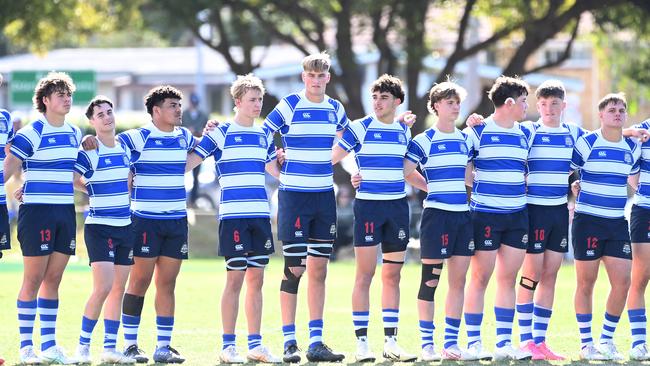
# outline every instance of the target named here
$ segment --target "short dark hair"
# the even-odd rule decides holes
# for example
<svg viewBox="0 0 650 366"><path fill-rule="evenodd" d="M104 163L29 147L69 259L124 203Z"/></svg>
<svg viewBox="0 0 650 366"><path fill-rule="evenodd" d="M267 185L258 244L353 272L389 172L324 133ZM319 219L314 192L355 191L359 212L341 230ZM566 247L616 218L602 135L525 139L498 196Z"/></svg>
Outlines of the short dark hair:
<svg viewBox="0 0 650 366"><path fill-rule="evenodd" d="M387 92L393 95L395 98L400 99L401 103L405 102L404 101L405 94L403 89L401 80L394 76L386 74L382 74L378 79L374 81L370 89L371 93L378 92Z"/></svg>
<svg viewBox="0 0 650 366"><path fill-rule="evenodd" d="M552 79L543 82L535 91L535 95L537 99L544 98L558 98L564 100L566 92L565 88L562 82L558 80Z"/></svg>
<svg viewBox="0 0 650 366"><path fill-rule="evenodd" d="M169 85L163 85L151 89L144 98L145 102L146 109L148 114L153 115L153 107L156 106L160 107L160 106L164 101L166 99L182 99L183 95L181 91Z"/></svg>
<svg viewBox="0 0 650 366"><path fill-rule="evenodd" d="M604 96L598 103L598 111L602 111L606 108L608 104L613 103L619 103L619 102L624 104L625 108L627 108L627 102L625 96L625 94L621 92L617 93L611 93Z"/></svg>
<svg viewBox="0 0 650 366"><path fill-rule="evenodd" d="M94 97L88 105L86 109L85 114L88 119L92 118L94 114L94 107L98 107L102 104L107 104L112 108L113 108L113 104L111 100L107 97L102 95L99 95Z"/></svg>
<svg viewBox="0 0 650 366"><path fill-rule="evenodd" d="M429 92L429 100L427 106L430 113L438 115L438 111L434 108L434 104L442 100L454 98L458 99L459 102L463 100L466 97L467 93L465 89L459 85L451 81L446 81L441 83L435 84L432 87Z"/></svg>
<svg viewBox="0 0 650 366"><path fill-rule="evenodd" d="M496 79L494 84L488 93L488 96L493 103L495 107L500 107L505 104L505 101L509 98L516 99L523 95L529 95L529 87L527 83L518 77L513 77L501 76Z"/></svg>
<svg viewBox="0 0 650 366"><path fill-rule="evenodd" d="M63 91L72 94L76 89L75 85L70 77L67 73L59 72L50 72L40 80L35 88L33 99L33 105L39 112L44 113L46 112L46 106L42 99L51 96L53 93Z"/></svg>

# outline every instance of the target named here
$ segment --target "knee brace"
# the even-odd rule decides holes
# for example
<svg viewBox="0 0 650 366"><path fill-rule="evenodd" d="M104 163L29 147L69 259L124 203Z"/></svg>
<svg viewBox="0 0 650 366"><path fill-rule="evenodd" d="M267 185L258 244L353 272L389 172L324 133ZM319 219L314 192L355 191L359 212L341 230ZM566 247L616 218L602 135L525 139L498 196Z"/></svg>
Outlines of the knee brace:
<svg viewBox="0 0 650 366"><path fill-rule="evenodd" d="M317 241L310 240L308 246L307 255L314 257L326 258L330 258L333 250L333 242L329 242Z"/></svg>
<svg viewBox="0 0 650 366"><path fill-rule="evenodd" d="M439 280L441 271L443 267L443 263L433 264L428 264L422 263L421 281L420 286L418 294L418 299L425 301L433 302L436 289L437 289L437 284L433 286L426 285L430 281L435 281Z"/></svg>
<svg viewBox="0 0 650 366"><path fill-rule="evenodd" d="M521 276L519 284L524 288L533 291L535 290L538 283L538 281L534 281L533 279L523 276Z"/></svg>
<svg viewBox="0 0 650 366"><path fill-rule="evenodd" d="M246 257L225 257L226 270L229 271L245 271L247 268L247 261Z"/></svg>
<svg viewBox="0 0 650 366"><path fill-rule="evenodd" d="M248 257L246 259L248 268L264 268L269 262L269 256L267 255L256 255L258 256L254 256Z"/></svg>
<svg viewBox="0 0 650 366"><path fill-rule="evenodd" d="M395 261L383 258L382 259L382 263L387 264L404 264L404 262L402 261Z"/></svg>
<svg viewBox="0 0 650 366"><path fill-rule="evenodd" d="M284 266L284 277L281 282L281 291L292 294L297 294L300 281L302 275L296 276L291 270L291 268L300 267L305 268L305 264L303 262L303 257L285 257Z"/></svg>
<svg viewBox="0 0 650 366"><path fill-rule="evenodd" d="M144 296L138 296L127 293L125 293L123 299L123 313L127 315L134 316L140 316L143 308L144 300Z"/></svg>

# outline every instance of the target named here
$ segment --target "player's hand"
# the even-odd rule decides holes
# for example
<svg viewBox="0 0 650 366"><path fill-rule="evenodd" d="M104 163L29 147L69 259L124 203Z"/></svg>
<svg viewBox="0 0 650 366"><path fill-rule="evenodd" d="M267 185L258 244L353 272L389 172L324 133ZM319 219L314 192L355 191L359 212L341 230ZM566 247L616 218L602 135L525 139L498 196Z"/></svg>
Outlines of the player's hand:
<svg viewBox="0 0 650 366"><path fill-rule="evenodd" d="M650 133L647 129L637 128L630 128L630 133L629 137L633 137L637 138L640 142L645 142L649 140L650 138Z"/></svg>
<svg viewBox="0 0 650 366"><path fill-rule="evenodd" d="M97 139L95 136L91 135L87 135L82 138L82 143L81 143L84 150L88 151L90 150L94 150L98 148L98 144Z"/></svg>
<svg viewBox="0 0 650 366"><path fill-rule="evenodd" d="M574 195L577 196L580 191L580 182L578 179L571 184L571 190Z"/></svg>
<svg viewBox="0 0 650 366"><path fill-rule="evenodd" d="M22 203L23 201L23 186L21 186L13 193L14 197L17 201Z"/></svg>
<svg viewBox="0 0 650 366"><path fill-rule="evenodd" d="M416 115L412 113L413 112L409 110L402 113L398 116L398 120L408 126L409 128L413 126L416 121Z"/></svg>
<svg viewBox="0 0 650 366"><path fill-rule="evenodd" d="M357 172L356 174L351 176L351 182L352 186L356 189L358 189L360 185L362 180L362 176Z"/></svg>
<svg viewBox="0 0 650 366"><path fill-rule="evenodd" d="M469 127L473 127L484 124L484 117L481 115L476 113L472 113L467 119L465 124Z"/></svg>
<svg viewBox="0 0 650 366"><path fill-rule="evenodd" d="M276 147L276 151L277 161L280 167L283 165L286 159L286 154L284 149L282 148Z"/></svg>
<svg viewBox="0 0 650 366"><path fill-rule="evenodd" d="M212 119L207 121L202 134L205 135L217 128L219 124L219 121L215 119Z"/></svg>

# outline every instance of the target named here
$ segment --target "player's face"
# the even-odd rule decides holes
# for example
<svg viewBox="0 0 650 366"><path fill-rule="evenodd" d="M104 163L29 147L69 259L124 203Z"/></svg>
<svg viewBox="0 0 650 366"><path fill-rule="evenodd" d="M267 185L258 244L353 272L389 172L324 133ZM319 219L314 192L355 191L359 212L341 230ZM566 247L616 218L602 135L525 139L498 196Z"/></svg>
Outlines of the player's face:
<svg viewBox="0 0 650 366"><path fill-rule="evenodd" d="M182 122L181 118L182 116L182 112L180 99L166 98L160 106L155 106L158 110L158 122L164 125L173 126L180 126Z"/></svg>
<svg viewBox="0 0 650 366"><path fill-rule="evenodd" d="M325 95L326 86L330 80L330 73L326 71L302 71L302 79L305 85L305 89L307 94L312 96L321 97Z"/></svg>
<svg viewBox="0 0 650 366"><path fill-rule="evenodd" d="M260 90L254 89L248 89L244 95L240 98L235 100L235 103L237 108L237 112L247 119L254 119L259 117L263 103L263 94Z"/></svg>
<svg viewBox="0 0 650 366"><path fill-rule="evenodd" d="M43 98L43 102L46 107L46 112L59 115L66 115L70 110L72 102L72 95L70 91L61 89L55 91L50 95Z"/></svg>
<svg viewBox="0 0 650 366"><path fill-rule="evenodd" d="M538 100L537 104L537 108L539 113L542 120L545 124L549 124L556 125L560 123L562 114L566 106L566 102L560 98L556 97L549 97L545 98L543 97Z"/></svg>
<svg viewBox="0 0 650 366"><path fill-rule="evenodd" d="M511 105L512 118L517 121L521 121L522 120L526 117L527 107L528 107L527 100L527 95L522 95L515 99L515 103Z"/></svg>
<svg viewBox="0 0 650 366"><path fill-rule="evenodd" d="M625 124L627 119L627 111L625 105L621 102L610 102L603 110L599 112L599 115L601 122L602 127L618 128L622 128Z"/></svg>
<svg viewBox="0 0 650 366"><path fill-rule="evenodd" d="M385 118L394 118L395 113L396 109L399 105L401 103L400 99L394 97L391 93L387 92L380 92L376 91L372 93L373 105L373 109L376 116L381 120Z"/></svg>
<svg viewBox="0 0 650 366"><path fill-rule="evenodd" d="M109 132L114 131L115 127L115 119L112 107L107 103L103 103L93 108L93 115L90 120L90 124L94 127L97 132Z"/></svg>
<svg viewBox="0 0 650 366"><path fill-rule="evenodd" d="M435 103L434 102L434 107L438 114L439 119L443 121L456 121L458 118L460 110L460 101L458 98L452 97L453 98L443 99Z"/></svg>

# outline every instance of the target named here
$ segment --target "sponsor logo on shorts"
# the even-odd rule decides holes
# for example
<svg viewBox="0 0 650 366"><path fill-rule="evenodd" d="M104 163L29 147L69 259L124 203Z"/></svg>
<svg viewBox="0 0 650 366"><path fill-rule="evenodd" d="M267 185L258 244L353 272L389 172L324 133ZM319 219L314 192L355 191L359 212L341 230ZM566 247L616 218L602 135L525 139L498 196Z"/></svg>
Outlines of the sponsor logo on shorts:
<svg viewBox="0 0 650 366"><path fill-rule="evenodd" d="M144 246L141 248L141 252L144 253L149 253L150 251L150 247L148 246Z"/></svg>
<svg viewBox="0 0 650 366"><path fill-rule="evenodd" d="M188 250L188 245L189 244L185 243L181 246L180 253L183 254L187 254L189 249Z"/></svg>
<svg viewBox="0 0 650 366"><path fill-rule="evenodd" d="M528 236L529 235L525 234L522 236L522 240L521 240L523 244L527 244L528 242Z"/></svg>
<svg viewBox="0 0 650 366"><path fill-rule="evenodd" d="M568 239L565 237L563 237L561 242L560 245L561 248L566 248L568 244Z"/></svg>
<svg viewBox="0 0 650 366"><path fill-rule="evenodd" d="M364 239L365 239L366 242L372 242L374 238L373 235L366 235Z"/></svg>
<svg viewBox="0 0 650 366"><path fill-rule="evenodd" d="M624 254L629 255L631 252L631 247L629 243L625 243L622 249L623 253L626 253Z"/></svg>
<svg viewBox="0 0 650 366"><path fill-rule="evenodd" d="M74 239L72 239L69 245L70 250L75 250L76 248L76 240Z"/></svg>
<svg viewBox="0 0 650 366"><path fill-rule="evenodd" d="M484 241L484 245L488 247L491 247L493 245L493 241L491 239L487 239Z"/></svg>
<svg viewBox="0 0 650 366"><path fill-rule="evenodd" d="M49 248L49 244L41 244L40 248L42 252L43 251L47 251Z"/></svg>
<svg viewBox="0 0 650 366"><path fill-rule="evenodd" d="M590 257L595 255L595 251L593 250L587 250L586 252L586 256L590 256Z"/></svg>
<svg viewBox="0 0 650 366"><path fill-rule="evenodd" d="M303 232L300 230L294 232L294 236L297 238L299 238L303 237Z"/></svg>
<svg viewBox="0 0 650 366"><path fill-rule="evenodd" d="M272 247L272 243L270 239L266 239L268 240L266 241L264 246L266 249L270 249Z"/></svg>
<svg viewBox="0 0 650 366"><path fill-rule="evenodd" d="M470 250L475 250L475 244L473 239L469 241L468 248Z"/></svg>
<svg viewBox="0 0 650 366"><path fill-rule="evenodd" d="M108 254L110 258L114 258L115 257L113 249L112 251L111 249L108 253Z"/></svg>
<svg viewBox="0 0 650 366"><path fill-rule="evenodd" d="M441 252L442 255L446 255L447 253L447 248L443 248L442 247Z"/></svg>
<svg viewBox="0 0 650 366"><path fill-rule="evenodd" d="M402 228L400 228L398 232L398 239L400 240L404 240L406 238L406 234L404 229Z"/></svg>
<svg viewBox="0 0 650 366"><path fill-rule="evenodd" d="M336 233L336 226L335 224L331 224L330 229L329 231L331 235L335 235Z"/></svg>
<svg viewBox="0 0 650 366"><path fill-rule="evenodd" d="M538 242L534 243L534 249L542 249L542 244L541 242Z"/></svg>
<svg viewBox="0 0 650 366"><path fill-rule="evenodd" d="M238 251L244 250L243 249L243 244L236 244L235 246L235 250Z"/></svg>

